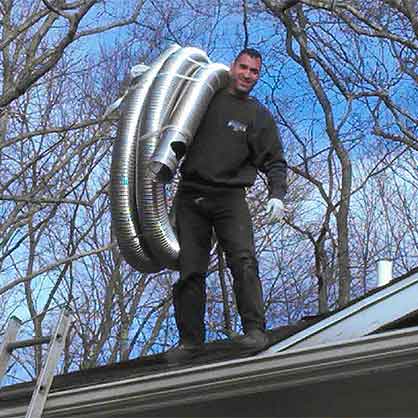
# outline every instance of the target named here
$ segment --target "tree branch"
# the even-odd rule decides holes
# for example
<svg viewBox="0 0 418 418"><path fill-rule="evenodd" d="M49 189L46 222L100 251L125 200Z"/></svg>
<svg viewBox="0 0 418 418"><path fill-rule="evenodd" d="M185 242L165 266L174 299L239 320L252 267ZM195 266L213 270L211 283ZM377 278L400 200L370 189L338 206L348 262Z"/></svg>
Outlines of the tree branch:
<svg viewBox="0 0 418 418"><path fill-rule="evenodd" d="M109 244L97 249L79 254L60 260L41 269L25 277L19 278L12 281L5 286L0 289L0 296L8 291L18 285L32 280L38 276L56 268L64 264L72 263L77 260L81 258L90 256L95 255L108 250L115 246L117 243L111 243Z"/></svg>

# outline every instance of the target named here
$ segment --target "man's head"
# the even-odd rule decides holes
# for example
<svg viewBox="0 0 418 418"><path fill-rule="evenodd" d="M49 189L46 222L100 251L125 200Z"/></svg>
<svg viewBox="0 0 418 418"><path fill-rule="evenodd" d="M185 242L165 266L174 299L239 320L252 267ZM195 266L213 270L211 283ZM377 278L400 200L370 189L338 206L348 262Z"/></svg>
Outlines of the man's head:
<svg viewBox="0 0 418 418"><path fill-rule="evenodd" d="M247 96L255 85L259 78L261 69L262 61L261 55L257 50L250 48L246 48L239 53L230 67L230 77L231 79L229 87L229 91L234 94L240 96Z"/></svg>

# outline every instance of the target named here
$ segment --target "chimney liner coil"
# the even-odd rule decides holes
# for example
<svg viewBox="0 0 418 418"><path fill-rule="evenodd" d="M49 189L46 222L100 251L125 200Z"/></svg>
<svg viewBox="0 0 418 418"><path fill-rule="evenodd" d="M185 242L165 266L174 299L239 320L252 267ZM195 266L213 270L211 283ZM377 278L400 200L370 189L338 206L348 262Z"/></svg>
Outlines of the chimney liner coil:
<svg viewBox="0 0 418 418"><path fill-rule="evenodd" d="M172 180L181 159L190 145L202 118L214 94L229 83L228 67L221 64L211 63L205 52L197 48L174 45L164 51L161 55L145 72L132 80L127 93L123 99L117 135L112 154L110 190L112 225L122 256L137 271L148 273L157 272L165 268L178 269L179 244L174 230L170 221L171 217L168 210L165 184Z"/></svg>

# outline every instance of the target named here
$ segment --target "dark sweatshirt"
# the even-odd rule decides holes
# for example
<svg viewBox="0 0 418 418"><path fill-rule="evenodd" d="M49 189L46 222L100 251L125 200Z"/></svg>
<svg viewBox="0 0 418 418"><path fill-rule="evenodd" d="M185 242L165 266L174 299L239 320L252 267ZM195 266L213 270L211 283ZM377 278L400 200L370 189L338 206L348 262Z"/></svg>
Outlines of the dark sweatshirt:
<svg viewBox="0 0 418 418"><path fill-rule="evenodd" d="M253 185L258 169L267 175L270 197L283 199L287 189L286 175L287 169L287 164L283 155L283 148L277 132L276 125L269 111L254 98L240 98L231 94L226 89L218 92L212 100L203 118L183 163L181 169L182 178L180 186L181 190L202 192L236 188L243 188Z"/></svg>

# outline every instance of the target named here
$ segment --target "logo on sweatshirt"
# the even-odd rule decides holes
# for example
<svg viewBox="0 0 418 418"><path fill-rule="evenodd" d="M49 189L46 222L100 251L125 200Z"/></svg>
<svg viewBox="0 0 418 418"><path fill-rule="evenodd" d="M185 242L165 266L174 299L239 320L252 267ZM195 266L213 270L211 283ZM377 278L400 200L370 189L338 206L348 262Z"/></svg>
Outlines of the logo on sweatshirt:
<svg viewBox="0 0 418 418"><path fill-rule="evenodd" d="M232 129L235 132L241 132L245 133L247 130L247 125L239 121L235 120L231 120L227 122L227 127Z"/></svg>

